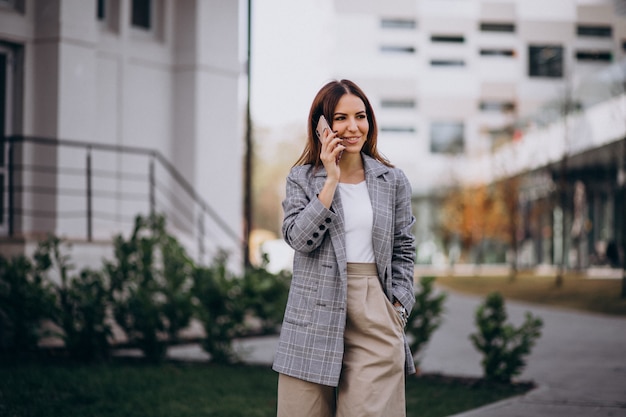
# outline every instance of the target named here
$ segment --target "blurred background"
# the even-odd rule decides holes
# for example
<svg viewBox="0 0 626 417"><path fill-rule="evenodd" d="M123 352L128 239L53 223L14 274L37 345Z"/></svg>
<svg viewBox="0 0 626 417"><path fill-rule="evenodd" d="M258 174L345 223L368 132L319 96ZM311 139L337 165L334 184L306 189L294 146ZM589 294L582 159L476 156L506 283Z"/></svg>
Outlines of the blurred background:
<svg viewBox="0 0 626 417"><path fill-rule="evenodd" d="M177 236L198 263L208 263L222 250L228 250L233 265L259 264L263 252L269 256L271 271L290 267L291 254L279 237L285 176L305 145L308 108L316 92L330 79L350 78L363 88L373 104L379 124L379 146L384 154L407 174L412 184L418 267L431 271L457 271L475 265L507 271L528 270L556 273L572 270L599 277L622 277L626 247L626 0L316 0L0 0L0 249L3 254L29 253L48 232L71 240L76 262L95 265L111 252L111 240L117 233L130 233L135 215L165 214L169 230Z"/></svg>

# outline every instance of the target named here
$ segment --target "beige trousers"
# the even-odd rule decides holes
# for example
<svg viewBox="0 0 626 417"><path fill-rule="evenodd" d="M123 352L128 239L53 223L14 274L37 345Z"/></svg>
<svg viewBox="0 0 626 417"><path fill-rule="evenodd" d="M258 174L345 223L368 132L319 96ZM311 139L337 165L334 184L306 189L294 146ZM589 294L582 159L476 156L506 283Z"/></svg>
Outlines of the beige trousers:
<svg viewBox="0 0 626 417"><path fill-rule="evenodd" d="M375 264L358 264L348 263L348 274L347 322L344 337L345 350L341 377L337 388L316 384L279 374L278 391L278 417L406 417L404 363L405 358L402 322L384 293L378 278Z"/></svg>

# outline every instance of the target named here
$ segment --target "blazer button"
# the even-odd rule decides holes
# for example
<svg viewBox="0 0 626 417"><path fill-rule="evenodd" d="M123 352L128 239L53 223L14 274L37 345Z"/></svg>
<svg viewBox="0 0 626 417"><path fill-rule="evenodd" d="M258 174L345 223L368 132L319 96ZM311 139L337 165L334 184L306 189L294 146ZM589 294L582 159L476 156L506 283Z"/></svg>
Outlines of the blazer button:
<svg viewBox="0 0 626 417"><path fill-rule="evenodd" d="M326 218L325 221L326 223L330 223L331 222L331 218Z"/></svg>
<svg viewBox="0 0 626 417"><path fill-rule="evenodd" d="M319 237L319 233L315 232L313 234L314 239L315 238Z"/></svg>
<svg viewBox="0 0 626 417"><path fill-rule="evenodd" d="M323 231L324 229L325 231L326 226L325 225L321 225L320 224L319 229Z"/></svg>
<svg viewBox="0 0 626 417"><path fill-rule="evenodd" d="M311 246L313 243L313 241L311 240L307 240L307 245Z"/></svg>

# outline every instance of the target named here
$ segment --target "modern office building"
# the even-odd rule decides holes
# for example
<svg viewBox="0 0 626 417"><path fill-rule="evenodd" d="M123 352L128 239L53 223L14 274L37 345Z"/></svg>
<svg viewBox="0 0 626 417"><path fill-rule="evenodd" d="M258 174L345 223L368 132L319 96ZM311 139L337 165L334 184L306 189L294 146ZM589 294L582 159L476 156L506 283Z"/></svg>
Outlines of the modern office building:
<svg viewBox="0 0 626 417"><path fill-rule="evenodd" d="M623 84L612 84L619 90L615 95L600 91L599 97L591 97L600 90L584 87L599 84L587 81L603 70L624 59L626 46L625 2L616 0L414 0L335 0L335 38L333 54L337 77L352 78L364 87L378 112L381 150L397 165L405 170L413 185L418 226L416 231L420 244L429 245L437 241L438 199L441 190L451 186L493 181L508 176L523 176L527 184L538 178L548 179L545 196L526 192L519 203L530 213L534 199L545 199L552 205L541 224L526 228L520 237L522 247L527 246L525 261L529 266L557 263L565 249L556 245L557 215L563 212L571 227L574 207L556 207L555 188L560 174L568 178L563 202L571 202L576 180L586 185L586 215L591 225L585 229L587 245L582 265L589 265L597 243L621 242L625 210L623 184L618 179L625 161L605 155L619 155L624 141L624 128L596 143L593 134L579 134L577 146L562 146L549 158L535 158L513 170L496 170L494 165L503 149L512 144L524 147L525 138L538 135L537 128L558 124L565 110L593 114L592 105L623 93ZM562 142L562 138L543 135L546 152L551 142ZM570 165L559 164L564 155L568 157Z"/></svg>
<svg viewBox="0 0 626 417"><path fill-rule="evenodd" d="M49 232L69 240L86 253L79 259L97 264L108 252L113 235L131 233L136 215L164 214L171 231L185 244L193 257L205 263L221 249L230 251L237 263L242 261L244 132L246 91L247 7L246 1L191 0L0 0L0 194L0 248L3 254L28 251L36 241Z"/></svg>

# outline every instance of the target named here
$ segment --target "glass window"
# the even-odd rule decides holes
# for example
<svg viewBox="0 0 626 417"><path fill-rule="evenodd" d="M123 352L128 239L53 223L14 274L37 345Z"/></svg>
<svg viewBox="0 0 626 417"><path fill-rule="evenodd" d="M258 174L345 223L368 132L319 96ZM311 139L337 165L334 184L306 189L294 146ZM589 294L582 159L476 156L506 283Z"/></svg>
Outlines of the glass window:
<svg viewBox="0 0 626 417"><path fill-rule="evenodd" d="M529 46L529 77L544 77L559 78L563 76L563 52L564 48L560 46Z"/></svg>
<svg viewBox="0 0 626 417"><path fill-rule="evenodd" d="M412 46L396 46L384 45L380 47L381 52L386 53L412 54L415 53L415 48Z"/></svg>
<svg viewBox="0 0 626 417"><path fill-rule="evenodd" d="M96 9L96 13L98 21L99 20L105 20L106 6L106 1L104 0L97 0Z"/></svg>
<svg viewBox="0 0 626 417"><path fill-rule="evenodd" d="M482 100L480 103L480 111L490 112L509 113L515 111L515 105L513 102L496 100Z"/></svg>
<svg viewBox="0 0 626 417"><path fill-rule="evenodd" d="M515 32L515 25L512 23L480 23L480 31L491 32Z"/></svg>
<svg viewBox="0 0 626 417"><path fill-rule="evenodd" d="M411 126L381 126L380 130L382 131L380 132L395 133L415 133L415 127Z"/></svg>
<svg viewBox="0 0 626 417"><path fill-rule="evenodd" d="M464 36L454 35L432 35L431 38L431 42L435 42L454 43L464 43Z"/></svg>
<svg viewBox="0 0 626 417"><path fill-rule="evenodd" d="M24 12L24 0L0 0L0 7L2 6L10 8L19 12Z"/></svg>
<svg viewBox="0 0 626 417"><path fill-rule="evenodd" d="M387 29L416 29L416 21L412 19L392 18L382 18L381 21L381 27Z"/></svg>
<svg viewBox="0 0 626 417"><path fill-rule="evenodd" d="M596 25L578 25L577 32L578 36L597 37L605 37L609 38L612 37L612 26Z"/></svg>
<svg viewBox="0 0 626 417"><path fill-rule="evenodd" d="M432 153L457 154L462 154L464 151L464 125L462 122L450 121L444 121L442 122L432 122L430 130L430 149Z"/></svg>
<svg viewBox="0 0 626 417"><path fill-rule="evenodd" d="M507 57L511 57L515 56L515 52L514 50L504 49L481 49L480 51L480 55L483 56L494 56Z"/></svg>
<svg viewBox="0 0 626 417"><path fill-rule="evenodd" d="M381 107L384 108L414 108L415 106L415 101L412 99L382 99L381 102Z"/></svg>
<svg viewBox="0 0 626 417"><path fill-rule="evenodd" d="M576 51L576 59L579 61L587 61L608 62L612 61L612 51L598 51L592 50L590 51Z"/></svg>
<svg viewBox="0 0 626 417"><path fill-rule="evenodd" d="M151 14L152 10L152 0L132 0L131 21L132 26L135 27L145 29L151 29L152 25L152 18Z"/></svg>
<svg viewBox="0 0 626 417"><path fill-rule="evenodd" d="M465 62L462 60L456 60L452 59L448 60L441 59L437 59L435 60L431 60L430 64L433 66L455 67L461 67L465 66Z"/></svg>

